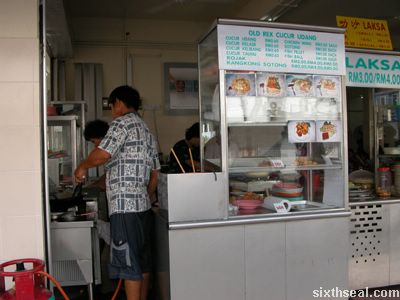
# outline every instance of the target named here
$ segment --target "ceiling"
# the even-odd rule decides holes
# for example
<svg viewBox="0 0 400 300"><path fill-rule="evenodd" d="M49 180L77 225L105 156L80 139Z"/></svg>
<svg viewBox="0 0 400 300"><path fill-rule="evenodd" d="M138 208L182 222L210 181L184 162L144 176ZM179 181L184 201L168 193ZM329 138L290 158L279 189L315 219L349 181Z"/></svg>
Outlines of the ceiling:
<svg viewBox="0 0 400 300"><path fill-rule="evenodd" d="M48 2L63 2L67 19L84 17L95 18L114 18L168 20L206 22L212 23L216 18L232 18L271 19L278 22L328 26L336 26L336 15L360 17L376 19L383 19L388 21L394 47L398 50L400 49L400 0L278 0L111 0L48 0Z"/></svg>
<svg viewBox="0 0 400 300"><path fill-rule="evenodd" d="M253 5L258 6L258 11L261 13L281 3L291 2L294 0L269 0L265 1L259 0L144 0L115 0L111 1L107 0L64 0L67 15L74 17L100 17L123 18L155 19L162 20L196 21L201 22L214 21L217 17L230 18L238 16L241 12L245 12Z"/></svg>

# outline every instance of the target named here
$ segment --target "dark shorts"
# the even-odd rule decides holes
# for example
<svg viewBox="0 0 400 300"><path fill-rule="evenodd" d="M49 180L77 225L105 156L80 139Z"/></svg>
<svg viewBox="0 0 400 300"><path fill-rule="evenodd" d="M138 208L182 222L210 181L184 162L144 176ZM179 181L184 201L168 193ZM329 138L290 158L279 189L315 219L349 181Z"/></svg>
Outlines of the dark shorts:
<svg viewBox="0 0 400 300"><path fill-rule="evenodd" d="M116 278L132 280L143 280L142 273L147 273L152 270L151 243L151 235L153 223L153 212L149 209L148 211L136 213L114 214L110 216L111 234L111 241L109 273L110 278L114 279Z"/></svg>

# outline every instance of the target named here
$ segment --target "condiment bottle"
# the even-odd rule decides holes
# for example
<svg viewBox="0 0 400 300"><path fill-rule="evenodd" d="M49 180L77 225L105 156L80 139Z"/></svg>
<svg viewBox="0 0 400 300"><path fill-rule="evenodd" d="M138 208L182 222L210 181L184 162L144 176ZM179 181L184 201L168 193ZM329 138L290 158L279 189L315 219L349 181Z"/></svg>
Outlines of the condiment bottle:
<svg viewBox="0 0 400 300"><path fill-rule="evenodd" d="M378 197L383 198L387 198L391 196L392 177L391 172L389 167L381 167L383 168L378 168L378 178L377 193Z"/></svg>

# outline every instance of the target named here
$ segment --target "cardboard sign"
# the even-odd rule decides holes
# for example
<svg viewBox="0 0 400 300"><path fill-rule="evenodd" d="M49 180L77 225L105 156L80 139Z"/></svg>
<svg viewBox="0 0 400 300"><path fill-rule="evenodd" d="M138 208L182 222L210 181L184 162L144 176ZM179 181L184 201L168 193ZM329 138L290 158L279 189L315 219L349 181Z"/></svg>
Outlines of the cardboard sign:
<svg viewBox="0 0 400 300"><path fill-rule="evenodd" d="M388 26L386 20L380 20L360 18L340 16L336 16L337 23L338 27L346 28L345 39L345 46L352 48L365 48L376 49L393 50L389 31Z"/></svg>

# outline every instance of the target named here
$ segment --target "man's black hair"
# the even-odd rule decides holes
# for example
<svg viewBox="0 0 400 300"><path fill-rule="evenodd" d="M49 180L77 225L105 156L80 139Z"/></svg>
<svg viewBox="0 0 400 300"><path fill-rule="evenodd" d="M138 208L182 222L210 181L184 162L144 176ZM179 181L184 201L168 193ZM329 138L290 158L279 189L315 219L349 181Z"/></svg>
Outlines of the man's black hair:
<svg viewBox="0 0 400 300"><path fill-rule="evenodd" d="M185 139L188 140L192 139L193 138L199 138L200 136L200 129L199 122L195 122L191 127L186 130L185 135Z"/></svg>
<svg viewBox="0 0 400 300"><path fill-rule="evenodd" d="M141 107L142 101L139 92L135 89L129 86L125 85L124 86L120 86L114 89L111 93L109 97L108 102L111 106L115 103L117 99L121 101L125 104L127 108L134 108L137 112L140 107Z"/></svg>
<svg viewBox="0 0 400 300"><path fill-rule="evenodd" d="M86 123L84 131L84 136L85 140L90 141L90 139L98 138L99 139L103 139L106 134L109 128L109 127L108 123L102 120L97 119L97 120L90 121Z"/></svg>

